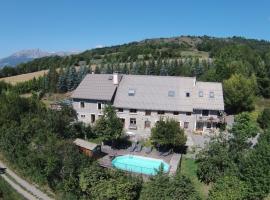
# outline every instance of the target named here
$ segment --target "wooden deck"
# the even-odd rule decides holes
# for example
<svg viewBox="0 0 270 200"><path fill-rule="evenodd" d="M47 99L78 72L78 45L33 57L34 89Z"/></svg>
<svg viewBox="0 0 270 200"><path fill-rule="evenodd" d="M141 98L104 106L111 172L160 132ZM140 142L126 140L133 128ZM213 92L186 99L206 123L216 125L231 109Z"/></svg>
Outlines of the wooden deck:
<svg viewBox="0 0 270 200"><path fill-rule="evenodd" d="M176 171L181 159L181 154L178 154L174 153L167 156L162 156L157 150L153 150L151 153L147 154L146 154L144 150L143 150L139 152L131 152L127 149L112 149L110 146L104 145L100 147L102 152L107 154L107 155L99 159L98 160L98 164L99 162L100 166L108 168L112 168L112 164L111 162L114 157L124 155L132 155L143 156L145 157L158 159L162 160L170 165L170 169L169 173L170 175L174 175L176 172Z"/></svg>

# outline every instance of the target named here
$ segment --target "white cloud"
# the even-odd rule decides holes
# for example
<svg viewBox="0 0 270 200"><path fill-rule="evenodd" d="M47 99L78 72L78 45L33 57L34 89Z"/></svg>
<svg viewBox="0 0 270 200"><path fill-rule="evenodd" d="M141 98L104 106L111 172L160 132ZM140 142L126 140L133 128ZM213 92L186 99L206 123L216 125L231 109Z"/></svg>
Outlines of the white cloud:
<svg viewBox="0 0 270 200"><path fill-rule="evenodd" d="M99 44L94 47L96 48L101 48L105 46L103 45Z"/></svg>

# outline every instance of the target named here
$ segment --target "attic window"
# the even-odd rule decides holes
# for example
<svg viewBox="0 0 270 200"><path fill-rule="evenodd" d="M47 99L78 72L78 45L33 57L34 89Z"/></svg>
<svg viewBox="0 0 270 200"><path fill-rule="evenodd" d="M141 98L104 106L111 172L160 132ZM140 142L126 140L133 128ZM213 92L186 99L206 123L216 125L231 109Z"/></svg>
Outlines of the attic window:
<svg viewBox="0 0 270 200"><path fill-rule="evenodd" d="M203 91L199 91L199 97L203 97Z"/></svg>
<svg viewBox="0 0 270 200"><path fill-rule="evenodd" d="M109 76L108 80L113 80L113 76Z"/></svg>
<svg viewBox="0 0 270 200"><path fill-rule="evenodd" d="M175 97L175 91L170 90L169 92L168 90L168 96L171 97Z"/></svg>
<svg viewBox="0 0 270 200"><path fill-rule="evenodd" d="M129 89L128 91L128 95L131 96L135 96L135 89Z"/></svg>
<svg viewBox="0 0 270 200"><path fill-rule="evenodd" d="M209 95L210 98L214 98L214 92L210 92Z"/></svg>
<svg viewBox="0 0 270 200"><path fill-rule="evenodd" d="M188 92L186 92L186 97L190 97L190 93Z"/></svg>

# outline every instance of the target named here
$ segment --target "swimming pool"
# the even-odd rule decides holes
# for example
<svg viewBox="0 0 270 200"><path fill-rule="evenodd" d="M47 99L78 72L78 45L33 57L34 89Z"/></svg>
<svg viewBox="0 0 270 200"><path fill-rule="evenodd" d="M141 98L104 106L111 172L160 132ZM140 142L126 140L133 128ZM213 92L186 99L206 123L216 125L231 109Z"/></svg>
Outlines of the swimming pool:
<svg viewBox="0 0 270 200"><path fill-rule="evenodd" d="M115 158L112 160L112 164L115 168L131 172L140 173L150 175L154 175L158 172L155 170L158 170L162 163L163 165L164 172L168 172L170 165L165 162L161 160L157 159L149 158L141 156L129 155L125 155L123 156L119 156Z"/></svg>

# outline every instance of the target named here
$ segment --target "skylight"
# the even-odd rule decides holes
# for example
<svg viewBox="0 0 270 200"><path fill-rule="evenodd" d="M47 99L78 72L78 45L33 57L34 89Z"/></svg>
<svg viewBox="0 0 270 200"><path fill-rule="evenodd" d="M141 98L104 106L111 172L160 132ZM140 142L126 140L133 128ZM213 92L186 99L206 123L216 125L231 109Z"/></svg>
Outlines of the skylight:
<svg viewBox="0 0 270 200"><path fill-rule="evenodd" d="M136 93L135 89L129 89L128 91L128 95L131 96L135 96L135 91Z"/></svg>
<svg viewBox="0 0 270 200"><path fill-rule="evenodd" d="M169 91L168 92L168 96L171 97L175 97L175 91L171 90Z"/></svg>
<svg viewBox="0 0 270 200"><path fill-rule="evenodd" d="M203 97L203 91L199 91L199 97Z"/></svg>
<svg viewBox="0 0 270 200"><path fill-rule="evenodd" d="M209 95L210 98L214 98L214 92L210 92Z"/></svg>

